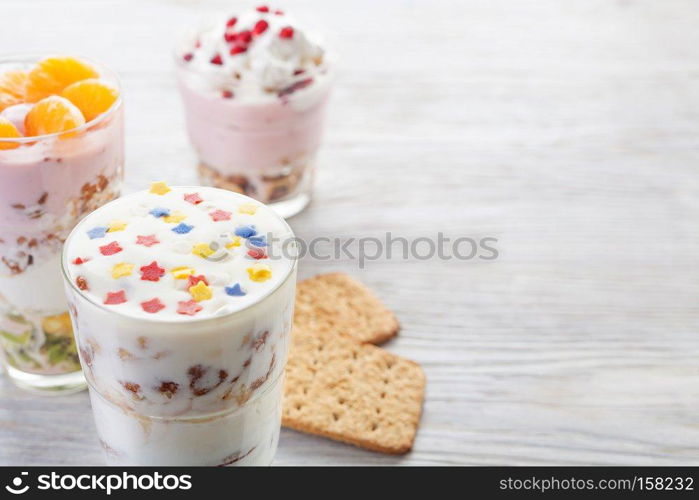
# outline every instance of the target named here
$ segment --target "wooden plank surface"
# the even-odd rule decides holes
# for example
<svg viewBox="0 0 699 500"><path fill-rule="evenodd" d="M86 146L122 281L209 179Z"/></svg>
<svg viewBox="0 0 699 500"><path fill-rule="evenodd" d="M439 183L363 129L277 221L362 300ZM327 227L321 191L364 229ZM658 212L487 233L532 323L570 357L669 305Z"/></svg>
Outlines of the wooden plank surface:
<svg viewBox="0 0 699 500"><path fill-rule="evenodd" d="M283 430L276 464L699 464L699 230L699 10L695 1L571 0L506 1L502 0L397 0L338 2L302 0L277 3L325 31L337 55L337 82L312 206L290 223L301 238L382 236L387 232L410 239L442 233L450 237L497 238L498 260L378 259L360 269L356 259L302 260L301 277L332 270L345 270L371 285L398 314L404 329L386 348L422 363L428 378L427 400L414 451L405 457L389 457ZM193 155L186 140L182 112L174 84L171 50L178 32L233 2L184 0L118 1L2 0L1 52L57 50L91 56L113 66L123 78L127 105L127 191L137 190L156 177L175 183L195 183ZM21 393L0 376L0 464L101 464L87 394L47 399Z"/></svg>

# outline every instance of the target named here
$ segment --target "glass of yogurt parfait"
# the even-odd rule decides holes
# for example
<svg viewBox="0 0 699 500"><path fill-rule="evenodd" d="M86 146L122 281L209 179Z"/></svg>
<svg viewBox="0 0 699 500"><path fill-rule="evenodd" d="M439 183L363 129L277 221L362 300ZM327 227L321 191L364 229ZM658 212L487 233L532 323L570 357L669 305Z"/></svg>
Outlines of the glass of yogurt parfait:
<svg viewBox="0 0 699 500"><path fill-rule="evenodd" d="M296 249L289 225L270 208L241 194L210 187L170 187L158 181L148 190L124 196L96 210L79 223L66 241L62 258L67 294L100 441L110 465L269 465L274 457L280 429L283 374L288 348L296 282Z"/></svg>
<svg viewBox="0 0 699 500"><path fill-rule="evenodd" d="M268 204L282 216L289 217L303 210L310 200L314 166L322 135L325 111L331 86L326 54L320 44L292 18L280 10L260 6L237 15L225 16L216 23L185 38L176 49L177 78L184 105L189 136L199 160L198 169L201 183L242 193Z"/></svg>
<svg viewBox="0 0 699 500"><path fill-rule="evenodd" d="M69 232L82 217L119 194L124 162L123 113L118 80L110 70L98 64L71 57L2 57L0 61L0 343L7 373L17 385L46 393L78 390L86 387L81 373L60 271L61 247Z"/></svg>

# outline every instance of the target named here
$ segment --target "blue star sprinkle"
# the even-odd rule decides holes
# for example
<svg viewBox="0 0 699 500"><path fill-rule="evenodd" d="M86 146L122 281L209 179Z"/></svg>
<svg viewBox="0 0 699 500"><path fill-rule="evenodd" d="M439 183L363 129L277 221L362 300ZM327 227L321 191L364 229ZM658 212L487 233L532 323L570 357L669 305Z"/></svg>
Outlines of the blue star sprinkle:
<svg viewBox="0 0 699 500"><path fill-rule="evenodd" d="M172 231L178 234L186 234L190 232L193 228L193 227L194 226L183 223L181 223L176 226L172 228Z"/></svg>
<svg viewBox="0 0 699 500"><path fill-rule="evenodd" d="M169 215L170 214L170 210L166 208L156 207L149 212L149 213L155 217L157 218L160 217L164 217Z"/></svg>
<svg viewBox="0 0 699 500"><path fill-rule="evenodd" d="M251 226L239 226L235 231L235 235L245 238L249 238L252 236L256 235L256 230L254 225L249 225Z"/></svg>
<svg viewBox="0 0 699 500"><path fill-rule="evenodd" d="M230 296L244 296L247 294L242 290L241 285L237 283L231 287L225 287L225 292Z"/></svg>
<svg viewBox="0 0 699 500"><path fill-rule="evenodd" d="M107 227L99 227L99 226L94 228L87 231L87 233L90 239L94 239L103 238L105 235L108 229Z"/></svg>
<svg viewBox="0 0 699 500"><path fill-rule="evenodd" d="M253 236L248 238L248 242L252 245L258 247L266 247L267 245L266 237L263 235L259 235L261 236Z"/></svg>

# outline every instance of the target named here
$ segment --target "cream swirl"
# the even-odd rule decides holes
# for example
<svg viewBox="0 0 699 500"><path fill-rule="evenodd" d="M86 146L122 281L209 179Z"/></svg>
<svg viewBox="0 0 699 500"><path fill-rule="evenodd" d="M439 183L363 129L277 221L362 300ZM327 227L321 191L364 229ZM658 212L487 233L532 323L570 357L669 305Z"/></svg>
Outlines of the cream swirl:
<svg viewBox="0 0 699 500"><path fill-rule="evenodd" d="M197 88L221 93L225 96L246 101L283 98L321 84L327 79L325 52L320 43L294 19L283 12L262 6L236 15L231 15L221 19L213 25L186 39L178 51L178 57L182 65L191 70L187 79L189 84Z"/></svg>

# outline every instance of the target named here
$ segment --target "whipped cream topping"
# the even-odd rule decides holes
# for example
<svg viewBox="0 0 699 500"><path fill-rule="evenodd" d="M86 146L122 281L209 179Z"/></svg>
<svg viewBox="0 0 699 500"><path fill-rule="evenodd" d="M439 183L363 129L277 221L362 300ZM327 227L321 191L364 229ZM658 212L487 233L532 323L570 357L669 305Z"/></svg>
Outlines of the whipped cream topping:
<svg viewBox="0 0 699 500"><path fill-rule="evenodd" d="M178 58L184 67L193 71L186 82L193 87L218 93L225 97L241 100L267 100L275 98L287 98L292 94L323 83L327 80L327 68L325 64L324 51L319 42L293 19L281 10L261 6L238 14L232 14L221 18L211 26L186 39L178 51Z"/></svg>
<svg viewBox="0 0 699 500"><path fill-rule="evenodd" d="M68 279L93 302L126 315L168 321L199 319L232 313L254 303L281 284L293 269L295 259L294 248L287 242L294 236L287 224L269 208L243 195L219 189L202 187L170 187L158 181L148 190L122 197L92 212L72 232L65 245L63 263Z"/></svg>

